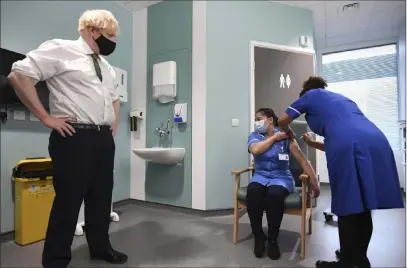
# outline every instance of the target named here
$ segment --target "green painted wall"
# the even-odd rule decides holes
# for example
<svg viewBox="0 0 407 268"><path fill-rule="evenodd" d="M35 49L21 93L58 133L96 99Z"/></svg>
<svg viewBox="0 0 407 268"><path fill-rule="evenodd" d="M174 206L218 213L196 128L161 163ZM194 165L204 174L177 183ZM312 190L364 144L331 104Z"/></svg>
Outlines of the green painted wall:
<svg viewBox="0 0 407 268"><path fill-rule="evenodd" d="M120 24L121 34L118 38L117 51L107 58L111 64L128 71L128 82L129 94L128 98L131 102L132 62L133 13L112 1L1 1L1 47L24 54L31 50L36 48L44 41L55 38L70 39L78 39L77 29L78 19L82 12L88 9L108 9L115 15ZM27 111L27 121L15 121L10 119L7 123L1 126L0 138L1 160L1 232L6 232L14 229L13 216L14 205L12 195L13 188L10 180L11 170L19 160L27 157L48 156L48 139L50 130L44 127L38 122L29 122ZM128 116L131 106L130 102L121 105L120 126L116 137L115 184L113 197L116 202L130 197L130 134L128 120Z"/></svg>
<svg viewBox="0 0 407 268"><path fill-rule="evenodd" d="M191 90L192 60L191 56L192 50L192 1L165 1L148 8L148 68L146 124L146 139L147 147L161 146L166 147L184 147L186 151L182 165L167 166L151 163L147 164L145 187L146 201L191 208L192 204L192 159L191 150L192 144L191 121L182 125L172 124L172 130L168 139L160 142L159 138L153 131L163 123L166 127L167 119L173 119L173 108L176 103L188 103L188 118L191 118ZM175 61L177 65L177 96L175 101L167 104L161 104L152 99L152 69L154 64L165 61Z"/></svg>
<svg viewBox="0 0 407 268"><path fill-rule="evenodd" d="M207 37L207 58L206 73L207 77L206 124L206 209L231 208L233 203L234 180L230 174L231 170L243 168L249 164L249 155L247 151L247 139L250 129L250 54L249 49L251 40L291 46L298 46L298 36L313 36L313 20L311 11L268 1L207 1ZM240 127L232 127L230 121L235 118L240 120Z"/></svg>

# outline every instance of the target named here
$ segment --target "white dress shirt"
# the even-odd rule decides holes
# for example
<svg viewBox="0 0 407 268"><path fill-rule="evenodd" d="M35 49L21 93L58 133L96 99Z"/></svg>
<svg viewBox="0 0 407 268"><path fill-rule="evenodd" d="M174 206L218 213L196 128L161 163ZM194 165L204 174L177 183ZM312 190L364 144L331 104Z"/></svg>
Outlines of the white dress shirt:
<svg viewBox="0 0 407 268"><path fill-rule="evenodd" d="M32 78L35 83L45 80L50 92L49 102L51 115L57 117L72 117L77 123L102 125L112 125L116 119L112 102L118 99L118 95L114 83L115 73L113 69L110 65L104 58L100 57L98 61L102 72L102 82L97 76L92 57L93 51L81 36L78 40L66 40L56 39L47 41L40 45L38 49L29 52L24 60L15 62L12 67L12 71L23 74Z"/></svg>

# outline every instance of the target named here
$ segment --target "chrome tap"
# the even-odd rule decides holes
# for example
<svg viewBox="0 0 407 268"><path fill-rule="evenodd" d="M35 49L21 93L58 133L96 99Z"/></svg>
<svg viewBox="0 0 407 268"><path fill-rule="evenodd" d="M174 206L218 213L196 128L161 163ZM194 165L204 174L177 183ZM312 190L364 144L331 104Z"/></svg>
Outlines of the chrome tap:
<svg viewBox="0 0 407 268"><path fill-rule="evenodd" d="M160 126L155 129L155 133L161 138L159 139L163 139L164 137L169 135L170 133L170 120L169 118L167 122L167 126L168 127L164 128L164 124L162 122Z"/></svg>

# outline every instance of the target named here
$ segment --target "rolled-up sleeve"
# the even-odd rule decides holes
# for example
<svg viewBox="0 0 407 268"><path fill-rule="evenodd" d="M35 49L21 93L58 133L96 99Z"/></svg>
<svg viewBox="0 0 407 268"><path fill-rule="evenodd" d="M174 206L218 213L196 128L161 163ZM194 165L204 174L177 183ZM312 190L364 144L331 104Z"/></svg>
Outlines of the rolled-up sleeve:
<svg viewBox="0 0 407 268"><path fill-rule="evenodd" d="M112 101L113 102L119 99L118 86L119 86L117 82L116 84L116 73L112 66L111 65L107 63L109 71L112 77L113 82L113 86L109 90Z"/></svg>
<svg viewBox="0 0 407 268"><path fill-rule="evenodd" d="M248 147L249 147L253 144L259 142L260 142L260 140L257 133L252 133L248 138Z"/></svg>
<svg viewBox="0 0 407 268"><path fill-rule="evenodd" d="M297 118L302 114L307 113L308 108L307 101L307 97L308 96L304 95L298 99L287 108L285 112L286 113L290 116L293 120Z"/></svg>
<svg viewBox="0 0 407 268"><path fill-rule="evenodd" d="M57 40L51 40L43 43L35 50L28 52L25 59L13 63L11 70L13 72L17 72L32 78L35 82L42 81L46 80L60 73L60 67L65 57L63 47L59 44Z"/></svg>

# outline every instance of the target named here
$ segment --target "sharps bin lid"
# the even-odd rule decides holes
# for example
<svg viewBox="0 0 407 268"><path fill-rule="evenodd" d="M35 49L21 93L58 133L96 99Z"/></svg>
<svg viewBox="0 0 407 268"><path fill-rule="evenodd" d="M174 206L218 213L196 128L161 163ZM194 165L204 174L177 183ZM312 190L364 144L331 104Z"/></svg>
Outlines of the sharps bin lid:
<svg viewBox="0 0 407 268"><path fill-rule="evenodd" d="M18 162L12 171L12 179L20 181L37 180L43 180L52 178L53 174L53 169L52 162L51 158L38 157L36 158L27 158Z"/></svg>

